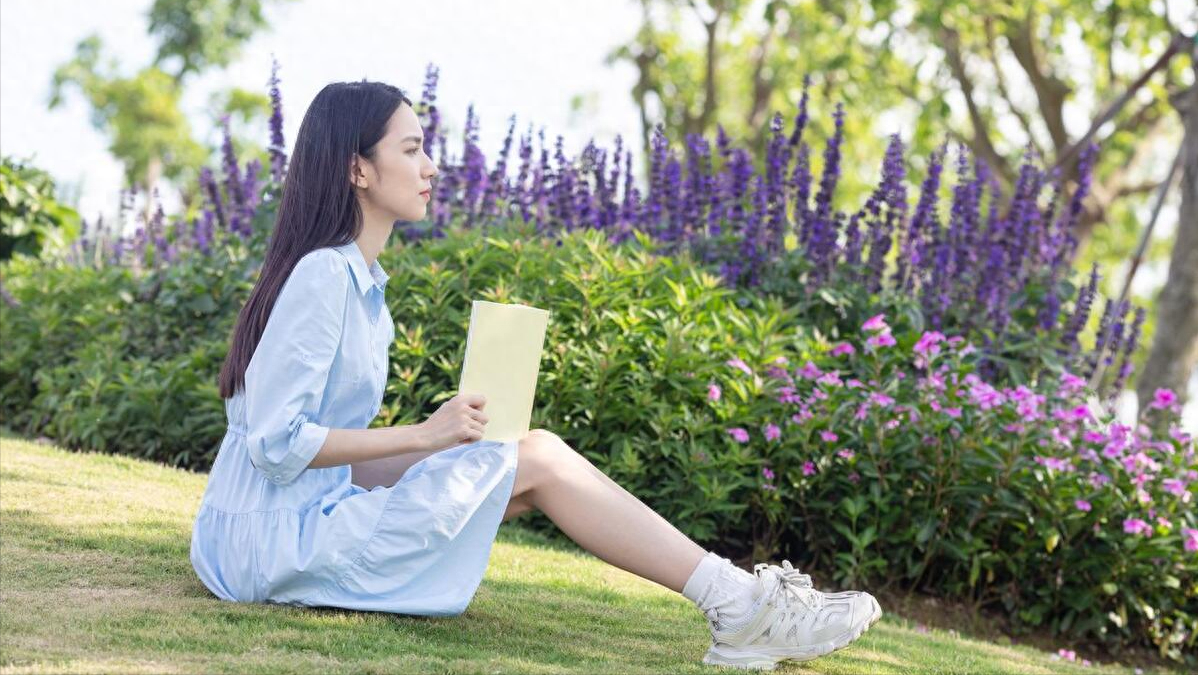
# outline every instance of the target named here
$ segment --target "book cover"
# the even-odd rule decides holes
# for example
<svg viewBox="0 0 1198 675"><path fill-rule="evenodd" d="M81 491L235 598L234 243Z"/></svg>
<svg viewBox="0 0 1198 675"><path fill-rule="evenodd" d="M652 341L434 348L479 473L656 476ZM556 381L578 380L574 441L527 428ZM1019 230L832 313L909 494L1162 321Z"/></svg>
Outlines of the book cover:
<svg viewBox="0 0 1198 675"><path fill-rule="evenodd" d="M489 418L484 430L483 440L509 441L522 439L528 432L549 314L546 310L525 305L497 303L486 301L473 301L458 393L480 393L487 399L483 411Z"/></svg>

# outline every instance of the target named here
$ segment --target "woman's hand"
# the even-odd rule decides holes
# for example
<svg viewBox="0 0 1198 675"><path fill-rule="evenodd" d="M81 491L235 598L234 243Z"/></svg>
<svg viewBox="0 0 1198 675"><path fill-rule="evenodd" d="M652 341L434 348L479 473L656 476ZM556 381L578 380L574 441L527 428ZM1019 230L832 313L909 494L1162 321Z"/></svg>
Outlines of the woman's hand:
<svg viewBox="0 0 1198 675"><path fill-rule="evenodd" d="M489 419L482 411L487 399L481 394L473 394L461 393L444 402L439 409L418 425L430 450L441 450L463 444L475 442L482 439L484 428Z"/></svg>

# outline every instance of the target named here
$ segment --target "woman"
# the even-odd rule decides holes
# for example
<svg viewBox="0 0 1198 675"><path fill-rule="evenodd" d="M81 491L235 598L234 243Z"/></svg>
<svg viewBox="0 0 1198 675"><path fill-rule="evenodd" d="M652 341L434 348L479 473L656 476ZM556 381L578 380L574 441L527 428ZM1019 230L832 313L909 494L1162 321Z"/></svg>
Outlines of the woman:
<svg viewBox="0 0 1198 675"><path fill-rule="evenodd" d="M704 662L770 668L782 659L805 660L847 645L881 616L877 602L867 593L823 594L785 560L782 566L759 564L752 575L697 545L549 431L537 428L517 442L481 441L487 417L481 395L457 394L420 424L367 429L380 409L394 327L383 297L388 275L376 261L397 222L423 219L437 168L423 150L423 132L410 100L394 86L364 81L330 84L318 93L301 122L273 233L258 281L238 318L219 382L230 424L213 466L194 527L189 558L202 583L221 599L442 616L464 613L482 579L499 523L534 509L542 510L573 540L605 561L685 595L705 613L714 640Z"/></svg>

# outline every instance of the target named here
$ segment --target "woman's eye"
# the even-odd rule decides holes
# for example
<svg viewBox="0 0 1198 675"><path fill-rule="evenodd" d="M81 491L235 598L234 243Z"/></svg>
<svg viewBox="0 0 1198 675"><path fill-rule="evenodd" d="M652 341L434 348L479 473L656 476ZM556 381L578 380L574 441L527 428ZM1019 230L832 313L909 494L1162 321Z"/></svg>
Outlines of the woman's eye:
<svg viewBox="0 0 1198 675"><path fill-rule="evenodd" d="M410 150L405 154L414 155L419 149L418 147L417 149Z"/></svg>

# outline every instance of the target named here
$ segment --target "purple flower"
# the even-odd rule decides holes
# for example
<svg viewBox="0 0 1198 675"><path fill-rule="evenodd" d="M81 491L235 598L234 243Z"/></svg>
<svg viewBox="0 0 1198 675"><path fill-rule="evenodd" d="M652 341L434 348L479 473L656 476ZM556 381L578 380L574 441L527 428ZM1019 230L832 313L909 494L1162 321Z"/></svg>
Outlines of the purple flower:
<svg viewBox="0 0 1198 675"><path fill-rule="evenodd" d="M745 443L749 441L749 434L744 428L738 427L726 429L733 439L741 443Z"/></svg>
<svg viewBox="0 0 1198 675"><path fill-rule="evenodd" d="M771 480L775 478L775 473L771 469L767 467L763 467L763 475L767 480Z"/></svg>
<svg viewBox="0 0 1198 675"><path fill-rule="evenodd" d="M838 440L838 436L833 432L825 430L820 432L820 435L823 440L827 442L834 442Z"/></svg>
<svg viewBox="0 0 1198 675"><path fill-rule="evenodd" d="M719 401L721 397L721 388L716 384L713 383L709 385L707 398L711 401Z"/></svg>
<svg viewBox="0 0 1198 675"><path fill-rule="evenodd" d="M854 457L854 451L846 448L847 449L842 449L837 452L837 455L845 459L850 459Z"/></svg>
<svg viewBox="0 0 1198 675"><path fill-rule="evenodd" d="M803 463L802 472L804 476L808 476L814 474L816 470L814 463L808 460Z"/></svg>
<svg viewBox="0 0 1198 675"><path fill-rule="evenodd" d="M1085 500L1077 499L1074 504L1077 509L1083 511L1087 512L1091 510L1091 503Z"/></svg>

